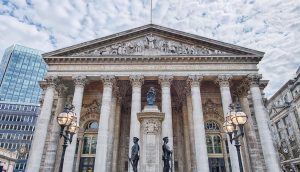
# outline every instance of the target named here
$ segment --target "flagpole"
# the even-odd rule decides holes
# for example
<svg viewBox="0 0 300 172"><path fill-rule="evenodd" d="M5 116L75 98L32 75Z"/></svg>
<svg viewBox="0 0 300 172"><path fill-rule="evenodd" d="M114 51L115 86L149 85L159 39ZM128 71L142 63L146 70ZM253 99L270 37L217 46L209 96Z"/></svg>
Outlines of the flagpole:
<svg viewBox="0 0 300 172"><path fill-rule="evenodd" d="M152 0L151 0L151 4L150 15L150 24L152 24Z"/></svg>

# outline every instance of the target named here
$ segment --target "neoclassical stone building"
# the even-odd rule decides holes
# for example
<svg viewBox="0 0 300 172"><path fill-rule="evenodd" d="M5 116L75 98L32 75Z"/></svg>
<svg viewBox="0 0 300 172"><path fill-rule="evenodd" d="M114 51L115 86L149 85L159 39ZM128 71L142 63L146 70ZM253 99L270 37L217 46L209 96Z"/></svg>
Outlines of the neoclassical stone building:
<svg viewBox="0 0 300 172"><path fill-rule="evenodd" d="M230 171L239 172L236 148L230 144L222 127L230 103L239 101L244 111L249 117L248 121L245 127L245 136L242 141L242 158L245 171L250 172L260 172L264 171L275 172L280 172L277 154L272 141L272 136L268 127L268 114L263 104L261 91L265 85L258 73L257 65L265 53L155 25L150 24L144 26L43 54L44 59L49 66L48 75L41 84L44 88L44 93L41 112L37 124L27 167L27 172L50 171L57 171L61 156L61 142L59 136L60 128L56 121L56 116L62 111L65 104L70 103L74 104L80 128L78 134L74 136L72 144L67 147L63 172L81 171L114 172L133 171L128 160L133 137L140 137L142 131L137 115L146 106L146 94L150 87L155 87L157 94L156 105L165 116L161 126L156 126L162 133L162 137L168 136L170 140L169 144L174 153L174 171L184 172L189 171L207 172ZM150 151L148 155L140 154L140 156L152 156ZM140 167L139 171L146 171Z"/></svg>

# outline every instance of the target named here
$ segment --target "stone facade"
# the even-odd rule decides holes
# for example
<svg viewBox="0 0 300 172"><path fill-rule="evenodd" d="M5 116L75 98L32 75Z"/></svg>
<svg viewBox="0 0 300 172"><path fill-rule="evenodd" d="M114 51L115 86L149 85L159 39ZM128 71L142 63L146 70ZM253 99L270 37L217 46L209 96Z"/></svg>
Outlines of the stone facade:
<svg viewBox="0 0 300 172"><path fill-rule="evenodd" d="M296 74L296 78L290 80L277 91L267 102L267 106L271 120L270 126L272 130L273 137L275 144L277 150L280 156L281 166L284 171L289 172L291 171L296 172L300 172L300 135L299 137L300 120L300 67Z"/></svg>
<svg viewBox="0 0 300 172"><path fill-rule="evenodd" d="M222 127L229 103L239 101L242 105L243 109L248 116L250 122L245 125L245 136L242 142L242 154L245 171L254 172L268 171L277 172L281 171L269 129L265 127L268 121L268 114L263 105L260 76L257 72L257 65L263 56L262 52L248 49L151 24L44 54L44 59L49 64L48 77L41 84L46 85L40 120L37 127L40 131L36 132L32 143L40 149L31 149L29 160L33 165L27 166L27 171L35 172L40 171L57 171L61 150L61 144L56 133L58 127L55 123L55 117L61 110L63 104L72 103L79 118L80 129L77 135L77 141L73 141L68 147L64 164L64 172L92 170L102 172L110 171L115 172L132 171L128 158L132 143L132 137L142 137L147 132L156 133L161 131L161 138L169 136L169 147L173 150L172 166L174 171L185 172L231 171L238 172L239 168L235 147L229 144ZM160 126L148 120L150 128L145 127L147 122L142 124L138 119L138 115L147 104L146 95L150 87L154 87L156 91L156 106L165 115ZM62 84L66 89L65 94L58 94ZM147 156L142 151L140 156ZM139 165L139 172L143 170Z"/></svg>

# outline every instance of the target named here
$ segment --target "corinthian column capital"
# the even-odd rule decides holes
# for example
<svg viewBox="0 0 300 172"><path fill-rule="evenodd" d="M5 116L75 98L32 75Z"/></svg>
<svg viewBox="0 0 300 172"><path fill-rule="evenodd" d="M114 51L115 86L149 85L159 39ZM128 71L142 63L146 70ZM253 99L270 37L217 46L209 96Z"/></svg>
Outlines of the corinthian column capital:
<svg viewBox="0 0 300 172"><path fill-rule="evenodd" d="M58 84L59 80L57 75L47 75L45 78L47 87L49 87L56 88L54 87Z"/></svg>
<svg viewBox="0 0 300 172"><path fill-rule="evenodd" d="M58 94L58 97L66 97L66 96L68 89L64 84L60 83L60 84L56 86L56 90Z"/></svg>
<svg viewBox="0 0 300 172"><path fill-rule="evenodd" d="M250 87L255 86L259 86L259 82L262 77L262 75L260 74L248 74L247 76L248 82L249 80Z"/></svg>
<svg viewBox="0 0 300 172"><path fill-rule="evenodd" d="M75 87L76 86L79 86L84 87L87 82L86 76L80 75L75 75L77 76L73 76L72 78L74 82Z"/></svg>
<svg viewBox="0 0 300 172"><path fill-rule="evenodd" d="M133 87L141 87L144 82L144 76L140 75L132 75L130 76L129 77L130 82L132 86Z"/></svg>
<svg viewBox="0 0 300 172"><path fill-rule="evenodd" d="M102 78L101 79L102 81L104 86L107 86L112 88L114 84L116 81L116 80L115 76L109 75L104 75L100 77Z"/></svg>
<svg viewBox="0 0 300 172"><path fill-rule="evenodd" d="M232 79L232 75L227 75L223 74L225 75L218 75L217 80L216 78L216 83L219 84L220 87L229 87L231 79Z"/></svg>
<svg viewBox="0 0 300 172"><path fill-rule="evenodd" d="M202 76L204 75L189 75L187 79L187 84L191 87L200 87L200 84L204 77Z"/></svg>
<svg viewBox="0 0 300 172"><path fill-rule="evenodd" d="M159 83L161 86L162 87L170 87L173 80L173 76L171 75L160 75L158 79L159 79Z"/></svg>

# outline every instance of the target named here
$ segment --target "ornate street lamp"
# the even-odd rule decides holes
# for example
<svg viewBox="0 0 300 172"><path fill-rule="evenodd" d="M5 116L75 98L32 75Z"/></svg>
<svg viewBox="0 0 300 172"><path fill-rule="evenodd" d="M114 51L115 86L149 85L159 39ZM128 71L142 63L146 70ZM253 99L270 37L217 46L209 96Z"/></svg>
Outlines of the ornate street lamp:
<svg viewBox="0 0 300 172"><path fill-rule="evenodd" d="M239 164L240 170L240 172L243 172L243 167L241 158L240 147L241 146L240 143L239 138L244 136L244 125L247 121L248 117L247 116L244 112L241 111L241 108L239 104L237 103L235 104L230 104L229 106L229 110L230 110L226 117L223 127L224 131L228 134L230 139L230 143L232 144L232 141L235 141L235 146L237 151Z"/></svg>
<svg viewBox="0 0 300 172"><path fill-rule="evenodd" d="M64 111L60 113L57 117L57 121L60 126L61 126L60 137L63 137L64 139L63 146L62 144L63 148L61 159L59 170L59 172L62 172L63 168L64 158L66 149L68 145L68 141L71 145L73 137L73 136L77 131L79 127L77 124L77 119L76 114L72 111L74 111L74 106L72 105L67 105L64 107Z"/></svg>

